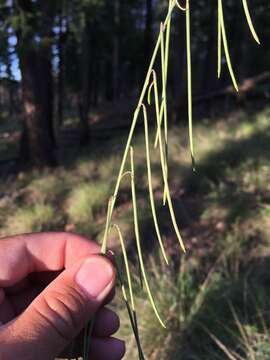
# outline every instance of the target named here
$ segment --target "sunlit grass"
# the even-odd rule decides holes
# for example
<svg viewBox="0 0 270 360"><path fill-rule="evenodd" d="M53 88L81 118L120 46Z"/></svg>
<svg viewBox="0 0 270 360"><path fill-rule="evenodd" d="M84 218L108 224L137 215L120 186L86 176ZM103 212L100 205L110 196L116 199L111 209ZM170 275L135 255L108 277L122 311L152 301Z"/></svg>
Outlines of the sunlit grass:
<svg viewBox="0 0 270 360"><path fill-rule="evenodd" d="M36 204L32 206L20 208L14 213L7 217L5 226L4 235L9 235L25 233L32 232L37 232L41 231L50 230L53 225L57 222L57 216L54 209L51 205L47 205L40 203L42 204Z"/></svg>
<svg viewBox="0 0 270 360"><path fill-rule="evenodd" d="M93 222L95 217L96 216L101 213L109 197L110 183L106 182L92 182L88 183L81 183L77 184L71 192L67 200L68 207L67 212L69 216L70 220L76 223L85 222Z"/></svg>

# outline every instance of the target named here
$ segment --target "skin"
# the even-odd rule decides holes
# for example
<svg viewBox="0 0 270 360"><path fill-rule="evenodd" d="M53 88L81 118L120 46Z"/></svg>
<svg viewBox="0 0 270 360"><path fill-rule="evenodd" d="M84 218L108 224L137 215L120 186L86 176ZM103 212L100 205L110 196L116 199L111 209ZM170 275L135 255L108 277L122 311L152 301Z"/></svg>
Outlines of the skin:
<svg viewBox="0 0 270 360"><path fill-rule="evenodd" d="M54 359L65 350L84 327L88 320L95 315L95 323L91 340L90 360L117 360L123 357L125 350L124 342L111 336L119 329L119 317L113 312L104 306L113 299L115 280L115 270L111 261L106 257L100 255L100 247L87 239L78 235L66 233L40 233L23 235L1 239L0 246L0 360L13 359L30 360L38 358L42 360ZM83 277L78 275L81 268L85 269ZM95 269L94 274L88 269Z"/></svg>

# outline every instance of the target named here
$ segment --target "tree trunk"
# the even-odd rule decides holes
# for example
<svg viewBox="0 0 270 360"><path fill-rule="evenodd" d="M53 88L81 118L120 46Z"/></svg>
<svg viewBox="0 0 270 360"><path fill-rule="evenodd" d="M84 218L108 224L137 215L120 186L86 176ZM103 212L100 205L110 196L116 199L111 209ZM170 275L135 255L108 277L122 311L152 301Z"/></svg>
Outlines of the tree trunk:
<svg viewBox="0 0 270 360"><path fill-rule="evenodd" d="M63 43L64 39L63 28L63 16L64 15L60 14L59 19L59 28L58 49L58 70L57 95L57 128L59 129L63 123L63 99L64 95L63 76L63 68L64 64L63 57Z"/></svg>
<svg viewBox="0 0 270 360"><path fill-rule="evenodd" d="M51 43L48 33L52 30L48 27L48 23L43 23L43 28L44 32L39 31L40 40L38 43L35 38L36 34L36 26L33 9L31 0L20 0L18 3L22 11L26 13L27 27L26 31L18 31L18 51L22 76L22 89L23 111L23 133L21 143L21 159L26 166L26 164L38 167L51 166L55 165L54 146L53 111L53 90L52 69L51 56L52 58ZM33 15L30 18L29 14Z"/></svg>
<svg viewBox="0 0 270 360"><path fill-rule="evenodd" d="M185 19L185 15L183 12L179 12L178 19L177 19L179 24L177 33L176 38L177 50L175 55L174 64L175 62L174 71L174 77L172 85L173 89L173 95L174 93L173 99L172 110L173 108L172 117L172 122L179 124L179 118L183 115L183 111L186 107L186 91L187 93L186 86L186 40Z"/></svg>
<svg viewBox="0 0 270 360"><path fill-rule="evenodd" d="M216 73L217 71L217 6L214 1L209 4L209 10L208 14L209 22L209 32L207 44L207 50L203 66L204 70L203 83L200 90L204 93L212 91L221 85L218 82Z"/></svg>
<svg viewBox="0 0 270 360"><path fill-rule="evenodd" d="M119 43L119 33L120 13L120 7L119 0L114 0L114 24L113 45L113 62L112 66L113 74L113 98L115 101L119 95Z"/></svg>
<svg viewBox="0 0 270 360"><path fill-rule="evenodd" d="M47 61L35 49L26 49L26 44L21 44L20 59L20 64L22 76L22 89L23 111L24 124L23 125L23 132L21 144L21 156L23 163L38 167L51 166L55 165L55 159L53 150L54 146L52 119L52 99L50 75L49 73L50 69L50 65L43 67Z"/></svg>
<svg viewBox="0 0 270 360"><path fill-rule="evenodd" d="M79 104L80 126L80 145L85 146L89 143L90 139L89 116L90 102L91 92L90 81L91 67L90 60L91 62L90 53L90 40L91 28L90 24L86 19L86 23L83 31L82 46L81 82L81 91L79 97Z"/></svg>

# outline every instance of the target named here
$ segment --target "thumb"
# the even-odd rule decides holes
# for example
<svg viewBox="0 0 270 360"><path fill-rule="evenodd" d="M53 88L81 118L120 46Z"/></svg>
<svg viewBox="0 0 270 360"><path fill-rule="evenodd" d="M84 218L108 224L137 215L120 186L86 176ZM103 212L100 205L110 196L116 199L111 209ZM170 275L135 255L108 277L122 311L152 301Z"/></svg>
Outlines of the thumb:
<svg viewBox="0 0 270 360"><path fill-rule="evenodd" d="M18 338L22 340L20 347L20 358L32 359L33 353L39 353L39 359L48 359L56 357L72 340L81 330L87 322L103 304L106 298L114 286L115 278L115 271L110 261L102 256L95 255L81 260L70 268L64 271L38 296L21 316L11 325L13 338L18 342Z"/></svg>

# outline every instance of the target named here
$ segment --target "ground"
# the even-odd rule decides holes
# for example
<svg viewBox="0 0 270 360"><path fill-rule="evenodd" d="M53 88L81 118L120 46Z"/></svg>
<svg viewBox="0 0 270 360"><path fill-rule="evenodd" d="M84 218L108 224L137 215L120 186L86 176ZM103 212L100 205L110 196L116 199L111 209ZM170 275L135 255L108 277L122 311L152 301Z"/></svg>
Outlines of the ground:
<svg viewBox="0 0 270 360"><path fill-rule="evenodd" d="M185 124L171 128L169 135L169 170L170 186L177 219L187 251L186 255L181 254L171 223L168 211L162 204L162 183L158 152L151 146L153 175L152 182L154 190L158 215L166 249L170 256L170 267L165 267L158 249L148 196L144 135L140 126L134 141L139 219L144 258L156 304L167 326L167 330L161 329L146 298L144 291L140 289L134 251L134 234L129 177L123 182L117 202L114 219L123 232L132 264L137 310L140 327L140 337L148 359L206 359L270 359L269 333L270 321L269 281L270 229L270 178L269 165L270 143L270 108L255 109L252 106L213 118L203 118L195 124L194 139L196 146L196 172L191 169L187 131ZM9 172L9 163L2 162L3 171L0 180L0 236L30 231L59 230L76 231L98 241L102 240L108 199L112 193L117 175L126 138L125 128L121 133L111 129L113 136L101 139L95 135L91 146L81 151L67 145L64 149L61 164L54 170ZM0 159L15 157L18 138L18 129L2 120L0 131L1 135ZM120 292L114 305L120 312L123 324L121 335L127 339L128 359L137 359L136 347ZM112 234L109 244L116 252L121 252L117 234ZM155 134L152 128L151 145Z"/></svg>

